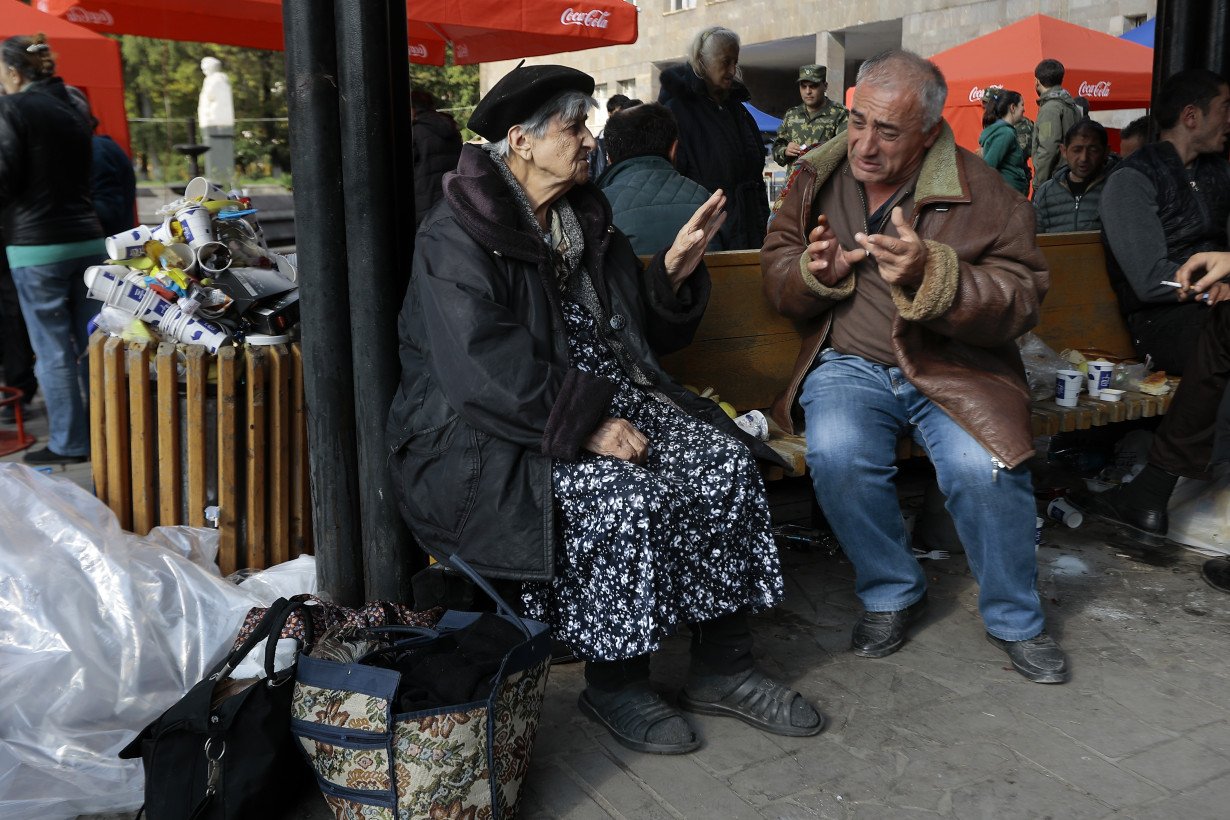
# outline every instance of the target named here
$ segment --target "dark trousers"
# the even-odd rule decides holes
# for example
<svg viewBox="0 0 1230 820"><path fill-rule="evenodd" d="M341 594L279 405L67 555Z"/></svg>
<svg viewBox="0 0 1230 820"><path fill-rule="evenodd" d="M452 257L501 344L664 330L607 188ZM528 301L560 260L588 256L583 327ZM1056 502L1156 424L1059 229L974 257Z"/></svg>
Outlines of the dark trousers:
<svg viewBox="0 0 1230 820"><path fill-rule="evenodd" d="M1138 311L1126 317L1135 350L1142 358L1146 355L1151 355L1154 369L1163 370L1170 375L1183 376L1197 346L1201 331L1209 317L1212 309L1201 303L1189 302L1180 304L1153 306Z"/></svg>
<svg viewBox="0 0 1230 820"><path fill-rule="evenodd" d="M22 389L26 401L32 399L37 389L37 381L34 375L34 354L20 306L18 295L7 260L0 247L0 320L4 321L2 330L4 382L7 386Z"/></svg>
<svg viewBox="0 0 1230 820"><path fill-rule="evenodd" d="M1223 303L1210 308L1201 308L1208 315L1189 360L1179 388L1155 435L1148 462L1170 473L1195 478L1208 479L1210 465L1226 459L1230 436L1223 435L1230 430L1230 399L1226 389L1230 381L1230 303Z"/></svg>

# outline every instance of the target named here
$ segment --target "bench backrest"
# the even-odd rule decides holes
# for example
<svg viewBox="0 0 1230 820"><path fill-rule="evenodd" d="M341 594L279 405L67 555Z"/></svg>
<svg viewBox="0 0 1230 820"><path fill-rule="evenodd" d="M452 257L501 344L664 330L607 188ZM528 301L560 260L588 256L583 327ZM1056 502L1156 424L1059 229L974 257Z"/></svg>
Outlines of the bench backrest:
<svg viewBox="0 0 1230 820"><path fill-rule="evenodd" d="M714 284L708 308L691 346L662 360L665 367L677 380L701 389L710 386L740 411L768 407L788 382L799 350L799 338L792 322L775 313L762 294L759 251L731 251L706 254L705 260ZM1097 232L1040 235L1037 239L1051 270L1051 289L1043 303L1037 333L1058 352L1069 347L1100 350L1115 357L1133 357L1131 344L1106 274L1104 250Z"/></svg>

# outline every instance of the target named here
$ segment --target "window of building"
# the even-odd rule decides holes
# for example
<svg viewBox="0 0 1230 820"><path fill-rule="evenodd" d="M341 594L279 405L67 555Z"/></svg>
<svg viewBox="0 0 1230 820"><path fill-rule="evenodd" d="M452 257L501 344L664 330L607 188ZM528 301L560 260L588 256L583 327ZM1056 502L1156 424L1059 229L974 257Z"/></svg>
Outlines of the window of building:
<svg viewBox="0 0 1230 820"><path fill-rule="evenodd" d="M635 79L617 80L616 87L617 93L622 94L631 99L636 99L637 95L637 84Z"/></svg>
<svg viewBox="0 0 1230 820"><path fill-rule="evenodd" d="M693 9L696 7L696 0L668 0L669 4L668 9L670 11L679 11Z"/></svg>
<svg viewBox="0 0 1230 820"><path fill-rule="evenodd" d="M1136 15L1125 15L1124 20L1124 31L1125 33L1134 29L1144 24L1147 20L1147 15L1143 14Z"/></svg>

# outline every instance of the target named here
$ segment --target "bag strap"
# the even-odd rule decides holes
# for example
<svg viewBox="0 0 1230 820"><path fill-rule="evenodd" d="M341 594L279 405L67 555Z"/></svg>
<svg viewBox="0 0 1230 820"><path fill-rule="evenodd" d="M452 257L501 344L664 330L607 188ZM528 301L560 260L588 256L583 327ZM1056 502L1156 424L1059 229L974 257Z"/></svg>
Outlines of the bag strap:
<svg viewBox="0 0 1230 820"><path fill-rule="evenodd" d="M314 627L308 602L303 599L296 600L292 598L281 611L276 619L276 624L271 626L265 648L264 668L267 680L274 681L274 666L277 644L286 623L295 612L300 612L303 626L304 639L299 644L297 651L301 651L314 644Z"/></svg>
<svg viewBox="0 0 1230 820"><path fill-rule="evenodd" d="M527 639L532 639L532 634L519 615L512 608L496 591L489 582L480 575L462 559L458 556L452 554L442 563L459 571L493 600L499 613L514 623Z"/></svg>
<svg viewBox="0 0 1230 820"><path fill-rule="evenodd" d="M394 651L398 651L430 643L440 638L440 633L436 630L428 628L402 625L387 625L389 626L370 627L363 629L364 634L379 634L410 635L411 637L397 641L389 646L373 650L356 659L355 663L364 663L376 656Z"/></svg>
<svg viewBox="0 0 1230 820"><path fill-rule="evenodd" d="M220 680L228 675L249 653L260 641L268 637L275 619L279 618L282 611L290 603L284 598L278 598L266 611L264 615L244 641L227 655L210 673L206 678L216 680Z"/></svg>

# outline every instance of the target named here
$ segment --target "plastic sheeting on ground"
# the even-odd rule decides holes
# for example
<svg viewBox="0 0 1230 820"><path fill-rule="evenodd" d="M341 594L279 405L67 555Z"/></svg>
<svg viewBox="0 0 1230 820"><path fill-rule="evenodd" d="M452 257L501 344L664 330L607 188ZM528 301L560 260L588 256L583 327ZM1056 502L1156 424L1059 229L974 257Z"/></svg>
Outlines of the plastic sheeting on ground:
<svg viewBox="0 0 1230 820"><path fill-rule="evenodd" d="M1172 495L1168 509L1169 527L1167 535L1171 540L1210 555L1230 555L1230 475L1223 475L1212 481L1181 479Z"/></svg>
<svg viewBox="0 0 1230 820"><path fill-rule="evenodd" d="M254 575L238 586L220 577L216 566L217 532L187 527L158 528L145 538L121 530L113 513L98 499L69 481L53 478L12 462L0 464L0 816L10 820L54 820L83 814L136 809L142 802L143 777L140 761L120 761L115 755L134 734L178 699L224 655L250 607L267 605L279 596L316 591L315 561L306 556Z"/></svg>

